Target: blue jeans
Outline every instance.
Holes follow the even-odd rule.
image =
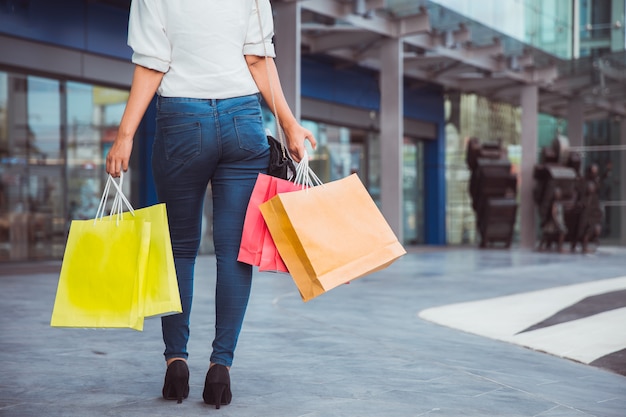
[[[158,199],[166,204],[174,258],[183,309],[183,313],[161,318],[166,359],[188,357],[189,320],[193,294],[194,266],[200,242],[203,206],[207,184],[211,184],[213,199],[213,232],[217,271],[215,302],[215,333],[211,362],[231,367],[234,352],[242,325],[250,293],[252,274],[252,266],[237,261],[245,213],[258,173],[267,171],[269,160],[269,149],[263,124],[258,94],[227,99],[157,98],[157,129],[153,148],[152,167]]]

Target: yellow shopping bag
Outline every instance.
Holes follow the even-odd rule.
[[[134,214],[130,212],[123,213],[123,222],[142,220],[150,223],[151,227],[149,250],[143,288],[143,315],[147,317],[182,312],[182,308],[172,250],[166,207],[163,202],[149,207],[134,210]]]
[[[142,220],[122,221],[109,217],[97,220],[72,220],[63,260],[50,326],[58,327],[130,328],[137,330],[143,330],[143,306],[142,287],[145,277],[149,249],[151,228],[149,223]]]
[[[353,174],[343,179],[303,190],[279,194],[259,207],[278,250],[305,302],[342,284],[386,267],[406,252],[382,215],[357,175]]]
[[[64,256],[51,322],[51,326],[66,327],[126,327],[142,331],[144,317],[180,313],[182,309],[173,257],[165,204],[158,204],[135,211],[121,191],[122,178],[119,185],[109,176],[94,220],[72,221]],[[109,216],[103,216],[111,184],[117,190]],[[129,212],[121,212],[124,205],[128,208]]]

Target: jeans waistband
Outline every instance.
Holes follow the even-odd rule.
[[[186,104],[205,104],[210,106],[215,107],[222,103],[227,102],[232,102],[237,101],[244,100],[256,97],[258,100],[259,93],[242,96],[229,98],[215,99],[206,98],[208,99],[201,98],[179,97],[171,97],[157,96],[158,104],[172,103],[173,104],[177,103]]]

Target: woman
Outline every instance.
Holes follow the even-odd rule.
[[[203,394],[204,402],[219,407],[232,401],[229,372],[249,297],[253,267],[236,261],[247,204],[259,172],[265,172],[269,159],[269,149],[263,125],[258,93],[268,102],[272,103],[272,86],[277,114],[286,137],[288,149],[294,160],[299,161],[303,155],[305,138],[315,147],[316,142],[311,132],[299,125],[289,108],[283,95],[274,60],[272,11],[269,0],[189,0],[173,2],[168,0],[132,0],[130,12],[128,42],[133,50],[132,61],[136,64],[130,94],[115,142],[107,155],[106,171],[115,177],[127,170],[135,132],[153,96],[157,93],[157,128],[153,148],[152,167],[158,198],[166,204],[183,313],[161,318],[167,369],[162,393],[165,398],[181,401],[188,396],[189,380],[187,343],[189,336],[189,317],[192,301],[194,266],[200,241],[203,198],[209,182],[212,186],[214,243],[217,266],[215,336]],[[268,66],[265,60],[266,53],[270,57]]]

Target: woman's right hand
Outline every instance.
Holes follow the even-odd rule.
[[[121,120],[116,139],[108,153],[106,159],[106,172],[115,177],[119,177],[122,171],[127,172],[133,145],[133,137],[149,104],[153,97],[163,77],[164,73],[144,67],[136,65],[131,86],[129,98]]]
[[[133,145],[133,138],[121,138],[118,132],[118,135],[107,155],[106,160],[106,172],[114,177],[119,177],[122,171],[127,172]]]

